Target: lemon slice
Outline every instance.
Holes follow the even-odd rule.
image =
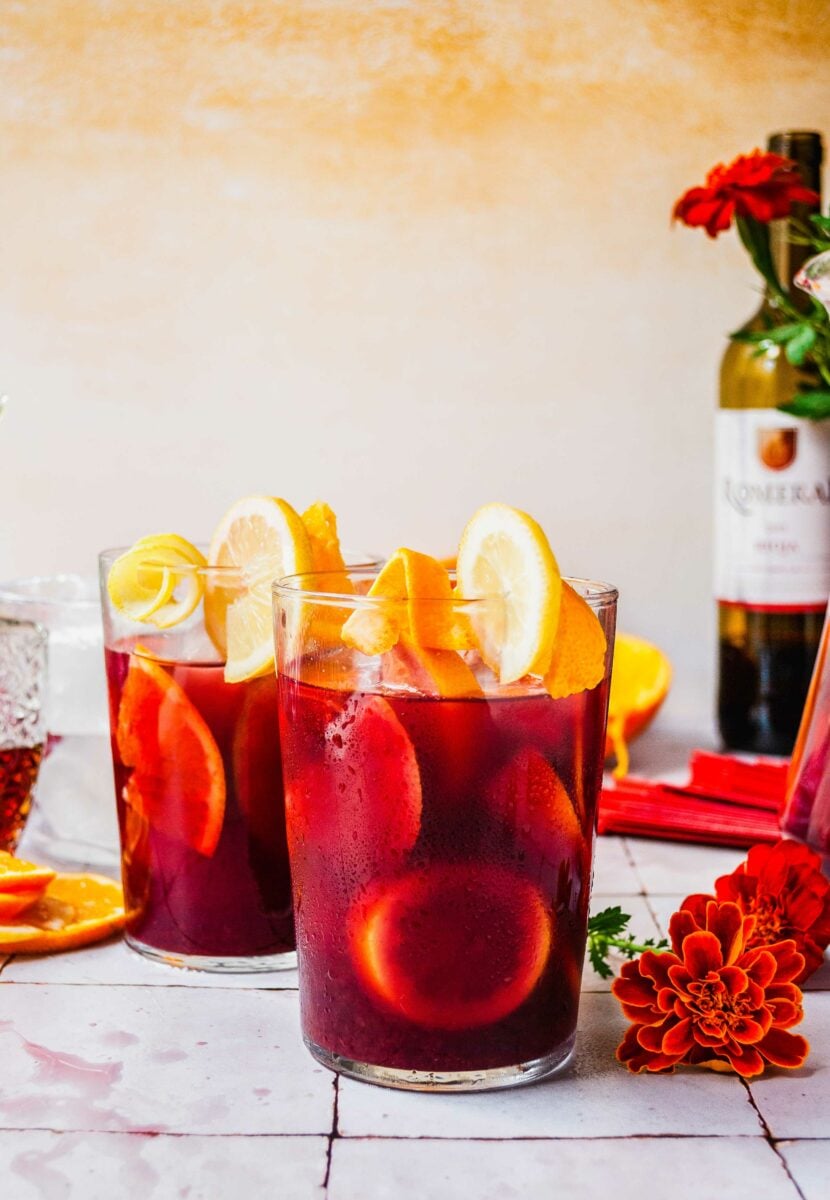
[[[223,582],[220,571],[209,575],[205,598],[205,623],[210,637],[226,658],[225,676],[226,682],[240,682],[265,673],[274,667],[274,654],[271,597],[271,583],[281,577],[313,570],[313,554],[308,534],[299,515],[285,500],[262,495],[255,495],[238,500],[225,515],[214,533],[209,552],[210,566],[229,568],[227,580]]]
[[[204,581],[197,568],[206,566],[206,559],[196,547],[178,534],[157,534],[141,538],[127,551],[113,562],[107,580],[108,593],[113,606],[129,619],[164,629],[177,625],[191,615],[201,600],[204,588]]]
[[[481,605],[481,612],[470,612],[470,624],[481,655],[503,684],[514,682],[527,674],[545,672],[550,661],[558,625],[562,591],[561,573],[545,535],[538,523],[525,513],[500,503],[493,503],[480,508],[469,521],[462,535],[457,562],[458,591],[466,599],[493,596],[502,598],[503,603]]]

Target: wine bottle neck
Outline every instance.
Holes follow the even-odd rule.
[[[773,261],[779,281],[788,292],[793,303],[800,308],[809,307],[809,298],[792,284],[794,277],[802,265],[814,252],[810,247],[792,242],[789,237],[790,222],[787,218],[770,223],[770,246]],[[794,132],[771,135],[768,142],[768,150],[793,159],[798,166],[804,185],[821,195],[821,166],[823,154],[822,141],[818,134]],[[808,223],[810,214],[821,211],[820,201],[812,205],[800,204],[794,205],[791,219],[802,224]],[[775,299],[767,293],[766,302],[775,305]]]

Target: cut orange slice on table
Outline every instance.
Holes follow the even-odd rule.
[[[659,648],[646,640],[619,632],[615,640],[605,752],[606,757],[613,753],[617,760],[614,774],[618,779],[627,775],[629,764],[628,743],[645,730],[657,713],[669,690],[672,674],[671,663]]]
[[[481,655],[503,684],[511,683],[530,673],[542,673],[550,664],[559,620],[562,586],[559,568],[544,532],[535,520],[521,511],[498,502],[480,508],[465,527],[459,548],[457,563],[458,592],[466,599],[492,597],[493,601],[470,613],[470,624]]]
[[[220,751],[206,722],[182,688],[160,664],[140,652],[132,653],[118,712],[117,746],[124,765],[133,769],[123,794],[125,803],[155,829],[186,844],[207,857],[214,853],[222,830],[226,796],[225,774]]]
[[[42,891],[54,879],[56,872],[50,868],[40,866],[18,858],[6,851],[0,851],[0,893],[6,893],[20,891]]]
[[[605,635],[599,620],[585,599],[568,584],[563,582],[559,621],[551,660],[544,677],[545,688],[553,699],[560,699],[595,687],[604,679],[607,645]]]
[[[489,864],[436,864],[379,886],[375,898],[357,901],[348,917],[347,929],[356,969],[368,991],[393,1010],[425,1028],[445,1030],[470,1029],[497,1022],[515,1011],[532,994],[548,961],[552,942],[552,920],[539,890],[531,882],[502,867]]]
[[[313,571],[314,564],[311,540],[301,518],[285,500],[257,494],[240,500],[226,513],[216,530],[209,551],[209,565],[229,568],[227,582],[222,584],[216,574],[209,574],[205,598],[205,622],[210,638],[226,659],[225,677],[228,682],[241,682],[273,670],[274,650],[271,586],[275,580],[284,576]]]
[[[125,918],[122,888],[114,880],[94,875],[55,875],[46,889],[16,921],[6,917],[0,924],[0,953],[41,953],[73,949],[102,939],[122,928]]]

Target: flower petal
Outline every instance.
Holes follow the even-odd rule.
[[[757,1047],[761,1054],[773,1065],[791,1069],[799,1068],[805,1060],[809,1051],[809,1044],[802,1036],[790,1033],[786,1030],[772,1028]]]
[[[685,1018],[667,1029],[662,1040],[662,1050],[664,1054],[669,1055],[684,1056],[694,1044],[693,1023],[690,1018]]]
[[[710,973],[718,971],[723,965],[723,956],[720,942],[713,932],[697,931],[686,936],[683,942],[683,950],[684,962],[691,976],[696,979],[700,979]]]

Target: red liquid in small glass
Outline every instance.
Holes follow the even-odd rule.
[[[509,698],[448,700],[327,690],[281,676],[281,723],[289,841],[295,892],[304,1036],[327,1052],[359,1062],[418,1071],[480,1070],[528,1063],[568,1046],[575,1032],[588,909],[595,806],[601,771],[607,687],[559,701],[537,694]]]
[[[295,946],[286,840],[278,733],[276,681],[272,676],[232,685],[224,682],[222,666],[214,663],[159,662],[155,665],[169,674],[206,723],[218,749],[225,782],[225,807],[218,841],[210,854],[199,853],[187,831],[186,794],[171,783],[163,797],[164,829],[124,801],[132,771],[120,754],[116,729],[131,657],[127,650],[107,648],[106,661],[111,710],[113,756],[122,852],[122,874],[127,912],[127,932],[142,943],[171,954],[230,958],[273,955],[292,951]],[[146,754],[152,756],[160,725],[176,721],[176,710],[163,708],[148,730]],[[168,726],[166,743],[175,759],[175,735],[171,741]],[[182,776],[187,779],[188,762],[181,762]]]
[[[0,749],[0,850],[13,853],[24,827],[32,802],[32,796],[43,754],[43,744],[29,747],[15,747]]]

